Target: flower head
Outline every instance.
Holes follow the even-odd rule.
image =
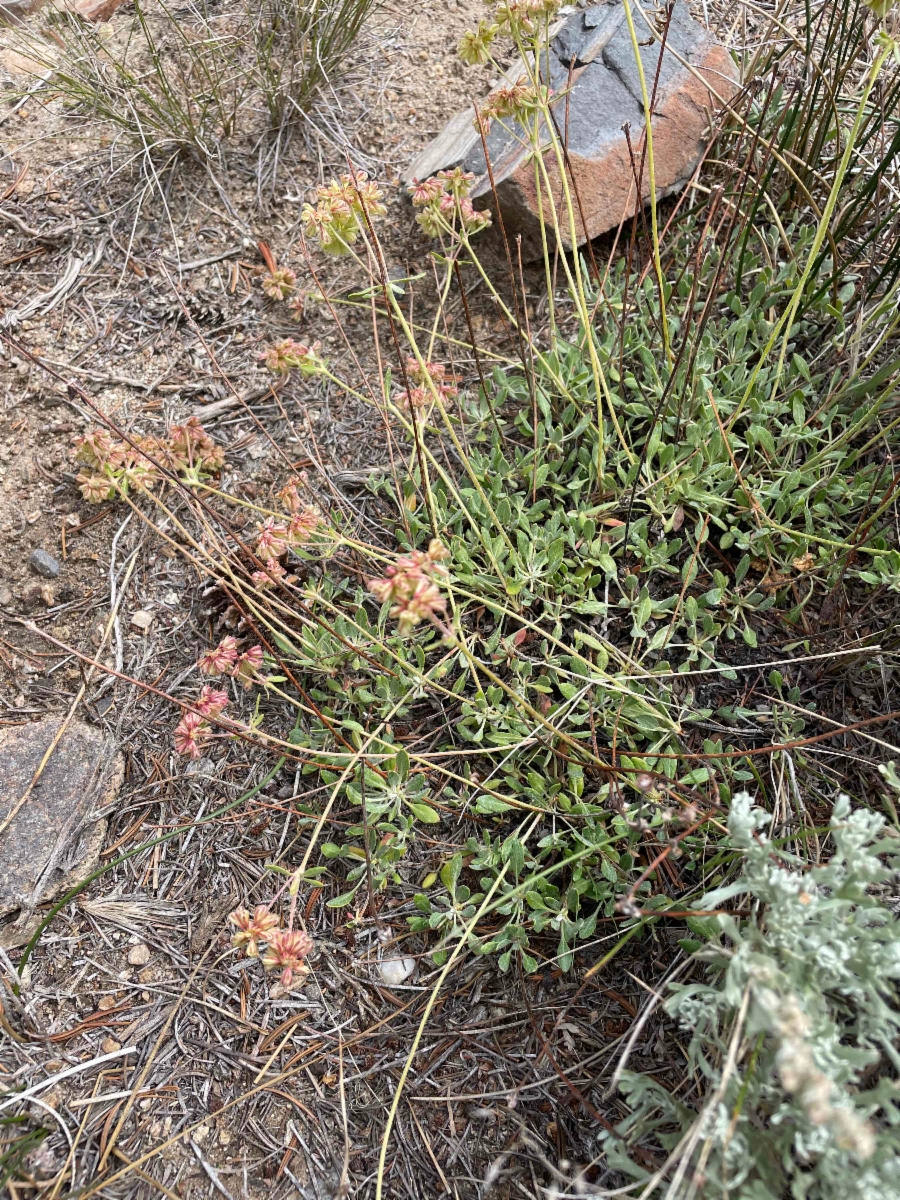
[[[423,181],[414,179],[409,191],[413,206],[420,207],[441,196],[444,186],[440,178],[433,176]]]
[[[199,713],[187,711],[183,715],[174,731],[174,743],[176,752],[195,760],[201,757],[204,744],[208,741],[212,733],[210,726]]]
[[[288,538],[291,549],[304,545],[308,542],[320,523],[320,515],[311,508],[306,508],[301,512],[294,512],[288,527]]]
[[[316,238],[325,253],[336,255],[347,254],[367,222],[386,214],[381,188],[362,171],[346,174],[324,187],[317,188],[317,205],[306,204],[301,214],[301,220],[308,234]]]
[[[231,939],[231,945],[237,949],[244,949],[247,957],[257,957],[259,952],[259,943],[268,941],[278,926],[278,919],[265,905],[257,905],[252,916],[246,908],[240,907],[229,914],[228,921],[237,928]]]
[[[288,535],[287,527],[273,517],[269,517],[259,527],[256,543],[256,552],[264,559],[274,558],[284,553],[287,547]]]
[[[287,299],[294,292],[296,285],[296,273],[289,268],[284,267],[275,269],[264,277],[262,281],[262,288],[265,294],[274,301],[281,301]]]
[[[309,346],[287,337],[271,345],[259,356],[269,370],[276,374],[286,375],[293,369],[299,369],[304,374],[309,375],[319,373],[326,364],[319,354],[321,343],[317,342]]]
[[[265,560],[264,569],[253,572],[251,578],[258,588],[265,589],[287,578],[287,573],[278,561],[272,558]]]
[[[114,498],[116,491],[115,485],[108,477],[95,473],[88,474],[80,472],[75,478],[84,499],[91,503],[99,503]]]
[[[302,510],[303,504],[299,491],[299,485],[301,481],[297,478],[291,478],[277,493],[278,498],[286,512],[296,513]]]
[[[370,579],[367,586],[372,594],[382,603],[391,603],[390,615],[398,620],[398,632],[404,636],[424,619],[439,625],[438,614],[445,611],[446,601],[433,577],[446,577],[447,571],[440,562],[448,553],[439,539],[433,539],[427,552],[415,551],[400,557],[385,572],[383,577]]]
[[[446,367],[440,364],[428,362],[421,366],[415,358],[407,358],[407,377],[417,385],[403,392],[398,396],[398,404],[404,409],[422,407],[437,395],[442,401],[454,398],[458,393],[458,389],[450,383],[445,382],[447,375]]]
[[[238,656],[231,671],[232,676],[236,679],[247,689],[251,687],[259,672],[264,660],[264,654],[261,646],[255,645]]]
[[[427,236],[440,236],[446,233],[475,233],[491,224],[490,214],[486,211],[476,211],[468,194],[476,176],[458,167],[442,172],[424,181],[414,181],[410,193],[413,205],[419,209],[416,220]]]
[[[495,38],[500,31],[500,26],[482,19],[479,23],[477,31],[467,31],[461,39],[458,45],[458,53],[463,62],[469,65],[482,65],[488,62],[490,57],[490,48]]]
[[[268,969],[277,969],[282,972],[280,981],[283,987],[290,988],[295,973],[303,977],[309,972],[304,960],[314,947],[314,943],[308,935],[301,931],[277,930],[267,940],[267,946],[261,958],[263,965]]]
[[[198,698],[194,704],[194,708],[205,717],[216,716],[222,713],[230,700],[226,691],[214,689],[209,685],[204,685]]]
[[[237,657],[237,640],[231,636],[226,636],[221,641],[218,646],[204,654],[198,662],[198,667],[202,674],[213,676],[224,674],[230,671]]]
[[[478,114],[484,122],[494,118],[507,118],[524,119],[539,109],[543,103],[549,102],[550,90],[543,86],[537,87],[531,84],[520,81],[516,83],[501,87],[492,92]]]
[[[190,471],[208,473],[220,470],[224,462],[224,448],[216,445],[196,417],[190,417],[181,425],[172,426],[168,440],[164,447],[170,464],[179,472]]]

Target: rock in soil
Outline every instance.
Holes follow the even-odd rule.
[[[60,572],[60,564],[54,557],[42,548],[34,549],[29,559],[29,564],[35,572],[45,578],[49,579],[58,577]]]
[[[641,83],[622,0],[614,0],[571,14],[554,38],[541,70],[557,98],[552,108],[561,140],[565,141],[577,244],[614,228],[638,210],[635,181],[643,146],[644,112]],[[684,189],[702,158],[708,142],[711,115],[734,95],[739,85],[737,68],[729,53],[689,16],[686,0],[676,0],[660,64],[661,47],[635,9],[634,20],[648,96],[657,87],[652,130],[657,199]],[[530,253],[538,251],[540,230],[535,173],[528,136],[521,126],[495,120],[486,140],[494,187],[488,173],[482,144],[470,111],[459,113],[409,167],[407,183],[459,165],[477,176],[471,193],[477,207],[499,203],[507,235],[521,234]],[[570,218],[563,194],[556,156],[552,151],[543,158],[557,206],[558,240],[569,249],[572,243]],[[541,199],[550,235],[554,226],[545,182]],[[524,77],[521,61],[505,75],[504,86]],[[649,171],[644,166],[640,207],[649,199]],[[629,127],[630,148],[623,127]]]
[[[145,944],[141,943],[132,947],[128,952],[127,959],[129,965],[136,966],[144,966],[149,962],[151,955],[150,948]]]
[[[37,904],[46,902],[82,881],[96,865],[106,828],[105,815],[115,801],[124,775],[124,761],[111,739],[102,732],[82,722],[74,721],[59,735],[65,719],[54,714],[36,722],[0,729],[0,916],[22,908],[26,917]],[[0,941],[7,947],[22,943],[23,932],[16,927],[4,929]],[[49,758],[41,771],[41,764],[49,750]]]

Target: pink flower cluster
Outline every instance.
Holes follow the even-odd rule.
[[[308,234],[316,238],[325,253],[337,256],[347,254],[367,222],[383,216],[387,210],[383,203],[383,192],[362,170],[353,174],[343,174],[339,180],[317,190],[317,205],[306,204],[301,214],[301,220]]]
[[[215,733],[208,718],[221,716],[229,701],[227,692],[205,684],[192,708],[184,713],[174,731],[175,751],[196,761]],[[237,680],[246,690],[259,679],[264,660],[262,646],[255,645],[240,653],[237,640],[231,636],[225,636],[216,647],[202,655],[197,665],[202,674],[211,677],[229,675]]]
[[[204,675],[213,676],[227,674],[238,680],[245,688],[249,688],[257,677],[264,660],[263,648],[257,644],[239,654],[237,640],[231,636],[225,636],[216,648],[205,653],[198,662],[198,668]]]
[[[321,343],[317,341],[310,346],[290,338],[285,338],[271,345],[259,356],[267,369],[276,374],[287,375],[292,369],[298,369],[305,375],[313,375],[321,372],[326,365],[325,360],[320,356]]]
[[[514,84],[501,87],[492,92],[479,112],[478,119],[483,129],[488,130],[493,118],[511,118],[522,121],[550,102],[552,92],[543,85],[539,87],[520,81]]]
[[[263,292],[271,299],[275,301],[282,301],[289,298],[295,290],[297,278],[295,273],[292,269],[285,267],[275,267],[270,273],[263,277],[262,284]]]
[[[197,418],[191,417],[184,424],[173,426],[167,438],[135,437],[132,445],[101,429],[90,432],[79,442],[75,458],[86,465],[87,470],[78,474],[76,480],[85,499],[93,503],[111,499],[118,493],[127,494],[129,489],[144,490],[151,488],[161,477],[160,466],[193,481],[219,471],[224,463],[224,449],[213,442]]]
[[[232,912],[227,920],[237,929],[231,940],[234,947],[245,952],[247,957],[259,957],[265,968],[281,970],[280,984],[286,988],[292,985],[295,975],[304,978],[309,970],[304,960],[314,948],[313,940],[303,931],[286,930],[279,928],[278,918],[264,905],[258,905],[252,914],[245,908],[241,907]]]
[[[204,685],[193,709],[184,713],[174,732],[174,743],[176,752],[195,760],[200,758],[204,748],[214,734],[207,718],[220,715],[224,710],[228,702],[228,696],[226,692]]]
[[[476,211],[469,196],[475,176],[459,167],[441,172],[423,181],[415,180],[409,190],[413,205],[418,209],[417,222],[427,235],[435,237],[448,232],[452,233],[461,230],[468,234],[476,233],[492,224],[490,214],[487,210]]]
[[[398,620],[398,632],[404,636],[423,620],[429,620],[439,628],[444,629],[438,616],[446,610],[446,600],[435,582],[435,578],[445,578],[447,573],[441,562],[449,554],[439,539],[432,539],[427,552],[415,551],[401,557],[385,571],[385,576],[368,580],[368,589],[382,604],[391,603],[390,615]]]
[[[407,376],[415,386],[401,392],[397,398],[398,405],[405,410],[412,408],[421,408],[433,400],[435,392],[443,400],[454,399],[458,394],[458,389],[447,381],[447,368],[440,364],[428,362],[422,367],[415,358],[407,358]],[[427,386],[429,380],[431,386]]]
[[[277,494],[289,516],[287,523],[273,516],[266,519],[258,528],[255,551],[264,562],[263,570],[254,572],[252,578],[258,587],[270,587],[273,583],[290,579],[278,560],[289,549],[296,549],[308,543],[321,521],[318,513],[304,504],[298,489],[299,480],[293,478]]]

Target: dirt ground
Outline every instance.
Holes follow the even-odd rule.
[[[489,89],[490,74],[459,65],[454,45],[483,11],[477,0],[421,0],[414,6],[384,3],[348,65],[348,85],[299,129],[262,188],[253,155],[236,156],[214,182],[202,168],[181,165],[152,187],[143,168],[103,125],[63,109],[46,88],[19,104],[24,77],[8,56],[3,83],[10,101],[0,116],[0,307],[12,340],[0,353],[0,725],[11,726],[70,709],[85,678],[85,663],[41,634],[98,661],[76,715],[106,730],[126,755],[126,781],[109,825],[100,864],[241,794],[263,771],[239,751],[189,767],[171,752],[171,707],[102,668],[178,693],[200,650],[222,633],[222,617],[199,578],[140,515],[119,504],[89,505],[74,485],[73,444],[94,423],[93,406],[130,432],[157,433],[194,412],[226,451],[225,490],[262,498],[295,469],[364,510],[365,468],[385,462],[379,415],[318,384],[291,382],[273,399],[258,358],[262,345],[280,335],[320,341],[339,369],[353,365],[328,313],[312,304],[299,327],[260,292],[260,240],[304,279],[298,221],[301,203],[351,156],[390,185],[384,244],[392,267],[408,276],[428,269],[427,249],[399,186],[400,170],[453,113]],[[121,864],[60,912],[37,946],[19,1003],[6,996],[0,1089],[26,1087],[66,1074],[38,1094],[30,1118],[51,1131],[8,1194],[17,1197],[74,1195],[90,1182],[102,1196],[326,1197],[370,1194],[383,1120],[429,989],[426,965],[404,985],[386,988],[377,972],[378,937],[371,923],[350,923],[312,898],[305,918],[318,947],[309,984],[298,994],[272,995],[258,970],[229,953],[225,916],[236,903],[261,896],[266,862],[297,838],[294,803],[305,798],[304,781],[291,769],[223,821],[200,826]],[[473,963],[447,992],[421,1044],[419,1069],[398,1115],[387,1175],[390,1196],[535,1196],[591,1160],[596,1148],[580,1129],[580,1100],[559,1078],[588,1081],[613,1053],[640,1001],[642,982],[623,974],[578,994],[552,969],[530,981],[526,1006],[517,982]],[[655,1032],[634,1048],[633,1065],[652,1071],[660,1054]],[[364,361],[372,343],[364,314],[347,326]],[[29,563],[36,548],[58,560],[58,577],[45,579]],[[8,923],[1,935],[13,962],[21,952],[21,933]],[[554,1055],[542,1054],[542,1038],[563,1025]],[[345,266],[316,261],[334,288]],[[232,388],[251,406],[231,404]]]

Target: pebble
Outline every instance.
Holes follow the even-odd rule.
[[[7,586],[0,586],[0,607],[8,607],[12,601],[12,594]]]
[[[145,966],[149,961],[151,954],[150,948],[145,944],[137,944],[129,950],[127,958],[128,963],[133,966]]]
[[[401,984],[412,975],[415,969],[415,959],[407,957],[391,957],[380,960],[378,969],[382,979],[388,986],[395,986]]]
[[[130,620],[131,625],[138,630],[145,632],[149,629],[153,621],[153,614],[144,610],[140,610],[133,613]]]
[[[46,578],[57,578],[60,572],[60,564],[54,557],[42,548],[38,548],[30,555],[29,564],[36,573]]]
[[[107,1037],[101,1043],[101,1051],[106,1054],[115,1052],[121,1048],[121,1043],[111,1037]]]

